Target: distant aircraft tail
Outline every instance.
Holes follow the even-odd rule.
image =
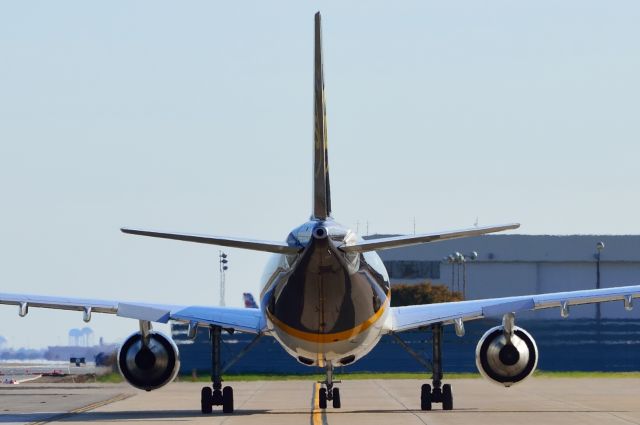
[[[313,183],[313,208],[312,219],[323,220],[331,216],[331,205],[328,163],[327,141],[326,114],[323,69],[321,23],[321,17],[319,11],[315,16],[315,44],[314,67],[314,160]]]
[[[244,303],[245,308],[258,308],[253,296],[251,293],[243,293],[243,297]]]

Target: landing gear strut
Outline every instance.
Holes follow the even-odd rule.
[[[433,353],[431,362],[426,361],[421,355],[417,353],[408,345],[395,333],[391,333],[402,347],[417,361],[427,369],[432,371],[432,384],[423,384],[421,388],[421,410],[432,410],[432,403],[442,403],[443,410],[453,410],[453,400],[451,388],[449,384],[442,385],[442,336],[443,330],[441,322],[431,326],[432,334],[433,335],[432,342]],[[463,330],[459,331],[456,327],[456,331],[459,336],[465,334]]]
[[[442,379],[443,375],[442,368],[442,337],[443,331],[442,324],[438,323],[431,326],[433,336],[432,341],[433,354],[432,363],[432,386],[428,384],[423,384],[421,388],[421,410],[432,410],[432,403],[442,403],[442,410],[453,410],[453,401],[452,392],[450,384],[446,384],[442,385]]]
[[[342,381],[333,381],[333,365],[328,361],[326,368],[326,376],[325,381],[319,381],[318,383],[325,386],[319,389],[319,408],[323,409],[327,409],[327,401],[332,401],[333,408],[340,408],[341,404],[339,388],[334,388],[334,383],[339,383]]]
[[[233,413],[234,409],[233,394],[233,389],[229,386],[222,387],[221,366],[221,351],[220,347],[222,327],[212,325],[209,329],[210,333],[212,354],[212,387],[203,387],[201,393],[201,410],[203,414],[208,414],[212,413],[212,406],[218,406],[222,405],[223,409],[223,413]]]

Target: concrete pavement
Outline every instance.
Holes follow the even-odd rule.
[[[519,424],[640,424],[640,379],[630,378],[578,378],[574,379],[554,378],[533,378],[508,390],[480,379],[462,379],[447,381],[452,384],[454,396],[454,411],[444,412],[436,404],[431,412],[419,411],[419,380],[350,380],[338,385],[341,392],[342,409],[317,409],[317,385],[311,381],[282,381],[226,382],[234,387],[236,414],[223,416],[220,408],[214,408],[214,414],[203,416],[199,410],[199,396],[202,383],[174,383],[154,392],[137,391],[125,385],[55,385],[40,387],[33,384],[0,388],[0,423],[42,421],[47,416],[61,422],[88,423],[102,422],[117,423],[143,422],[152,423],[175,420],[197,424],[346,424],[365,423],[369,425],[384,424]],[[63,416],[59,414],[71,410],[76,412]]]

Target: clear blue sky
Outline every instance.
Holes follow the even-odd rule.
[[[125,236],[117,230],[124,225],[281,240],[291,228],[307,219],[310,212],[311,171],[313,12],[323,12],[329,143],[334,214],[337,220],[362,230],[368,220],[371,233],[411,233],[415,215],[418,232],[471,226],[477,216],[481,224],[520,221],[526,234],[638,233],[640,133],[640,4],[636,1],[471,1],[311,2],[36,1],[0,3],[0,290],[4,291],[183,303],[218,304],[217,247]],[[20,321],[14,306],[0,308],[1,332],[13,346],[66,343],[68,329],[83,325],[80,313],[35,311]],[[257,292],[265,254],[230,249],[227,305],[240,305],[242,291]],[[135,330],[138,323],[105,315],[91,321],[97,335],[114,342]]]

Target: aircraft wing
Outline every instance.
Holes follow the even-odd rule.
[[[519,228],[520,224],[516,223],[493,226],[482,226],[465,229],[404,236],[396,236],[365,240],[349,245],[342,245],[338,248],[345,252],[363,252],[387,249],[445,240],[476,236],[497,232]]]
[[[115,301],[51,296],[0,293],[0,304],[15,305],[19,307],[19,314],[24,317],[30,308],[43,308],[78,311],[83,312],[83,318],[88,321],[93,313],[101,313],[112,314],[122,317],[160,323],[166,323],[170,320],[193,323],[202,326],[214,325],[243,332],[256,333],[262,332],[266,326],[261,310],[229,307],[197,306],[172,305]]]
[[[553,308],[562,308],[567,314],[570,306],[610,301],[624,301],[620,304],[629,310],[632,306],[633,298],[640,298],[640,285],[636,286],[629,286],[532,295],[518,296],[501,298],[409,306],[391,308],[392,321],[391,330],[399,332],[437,323],[451,324],[458,318],[464,321],[489,317],[496,317],[508,313]]]

